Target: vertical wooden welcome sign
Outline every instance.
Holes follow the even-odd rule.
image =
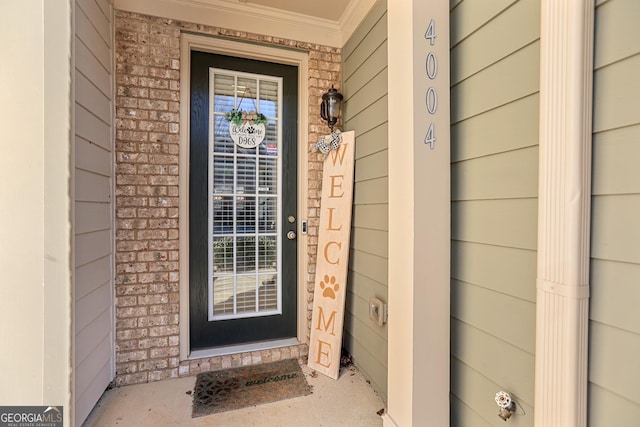
[[[346,292],[353,189],[355,140],[353,131],[341,133],[342,141],[337,150],[330,150],[324,161],[317,257],[313,307],[308,362],[309,367],[336,380],[339,373]]]

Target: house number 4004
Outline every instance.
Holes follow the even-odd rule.
[[[437,112],[438,104],[438,95],[435,87],[429,86],[426,92],[425,100],[427,112],[431,115],[433,115]],[[437,58],[434,52],[429,52],[426,57],[425,65],[425,69],[428,79],[432,81],[436,78],[438,70],[438,65]],[[424,143],[429,144],[431,149],[434,149],[436,140],[435,131],[433,120],[431,120],[425,137]],[[435,23],[434,19],[431,19],[424,36],[429,42],[431,46],[435,45],[436,34],[435,29]]]

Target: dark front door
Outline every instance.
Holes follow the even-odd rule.
[[[192,52],[191,61],[190,114],[190,213],[189,218],[190,260],[190,341],[192,350],[229,345],[296,337],[296,310],[297,242],[294,233],[297,227],[297,67],[200,52]],[[241,112],[234,121],[231,115],[234,111]]]

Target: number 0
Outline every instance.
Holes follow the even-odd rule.
[[[429,87],[426,93],[426,101],[425,99],[427,110],[430,114],[434,114],[437,111],[438,101],[437,93],[434,87]]]
[[[436,56],[433,52],[429,52],[426,58],[426,73],[429,79],[433,80],[436,77],[438,69],[437,57]]]

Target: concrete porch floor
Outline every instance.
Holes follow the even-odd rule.
[[[194,390],[196,376],[117,388],[106,391],[83,426],[198,426],[243,427],[259,426],[264,427],[371,427],[382,426],[382,418],[376,413],[384,407],[384,403],[367,382],[355,366],[342,367],[337,381],[320,374],[312,376],[313,371],[304,364],[302,369],[309,384],[313,391],[312,395],[191,419],[192,395],[187,393]]]

